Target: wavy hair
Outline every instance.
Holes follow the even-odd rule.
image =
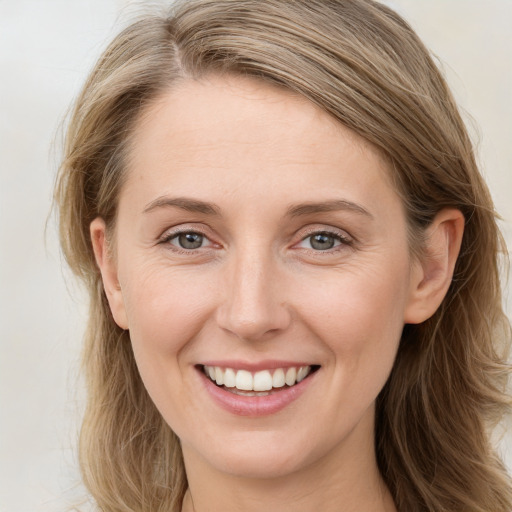
[[[465,216],[465,232],[451,287],[436,314],[422,324],[405,326],[393,372],[376,402],[375,449],[380,470],[400,512],[510,512],[512,505],[511,481],[490,442],[490,430],[509,408],[507,356],[511,338],[510,324],[502,310],[499,269],[505,249],[497,224],[492,200],[476,165],[473,146],[445,80],[426,49],[409,25],[391,9],[373,0],[179,0],[167,15],[142,17],[119,34],[102,55],[77,100],[71,115],[55,195],[60,217],[60,236],[64,254],[73,271],[83,280],[90,295],[90,313],[85,339],[84,362],[89,397],[80,436],[80,462],[85,483],[102,512],[179,511],[187,485],[179,440],[161,417],[146,391],[137,370],[127,331],[118,328],[111,315],[92,249],[88,226],[95,217],[102,217],[111,231],[115,222],[118,196],[124,179],[125,157],[135,122],[149,104],[178,81],[212,74],[233,74],[253,77],[302,95],[378,148],[388,162],[407,215],[412,250],[421,252],[421,236],[438,211],[446,207],[458,208]]]

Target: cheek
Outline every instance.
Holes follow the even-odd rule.
[[[173,272],[166,268],[146,265],[128,268],[125,277],[123,291],[129,325],[130,335],[136,363],[144,385],[152,400],[166,420],[179,435],[187,431],[182,427],[187,422],[183,410],[192,410],[185,398],[190,395],[184,373],[190,370],[186,364],[187,354],[198,334],[208,320],[211,307],[211,288],[205,285],[202,277],[194,278],[181,272]]]
[[[318,325],[330,330],[334,333],[342,334],[354,330],[363,332],[386,328],[392,324],[403,323],[405,307],[409,288],[408,263],[397,258],[386,264],[361,264],[329,273],[307,286],[303,286],[297,295],[301,297],[301,308],[312,313],[306,316],[313,322],[318,318]]]
[[[193,273],[175,270],[164,264],[144,265],[138,265],[134,261],[124,274],[126,284],[123,288],[123,294],[130,330],[133,334],[137,333],[144,337],[147,343],[156,345],[162,343],[168,347],[173,345],[173,340],[181,340],[187,332],[192,333],[197,328],[208,304],[211,286],[208,285],[208,280],[201,277],[197,272]]]
[[[351,396],[358,400],[367,392],[371,395],[378,393],[386,381],[393,364],[404,324],[404,312],[408,294],[408,263],[399,259],[392,260],[397,264],[373,266],[369,264],[341,272],[317,286],[311,291],[302,294],[303,299],[300,307],[303,312],[302,317],[307,319],[308,327],[328,348],[335,363],[333,383],[341,389],[353,388],[354,392]]]
[[[136,265],[133,261],[124,276],[123,294],[132,344],[137,365],[148,390],[156,401],[155,394],[165,381],[178,385],[182,369],[180,365],[181,359],[189,348],[190,341],[194,339],[207,321],[211,307],[211,287],[199,276],[193,277],[184,272],[178,272],[161,265]]]

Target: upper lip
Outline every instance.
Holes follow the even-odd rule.
[[[283,368],[313,366],[319,366],[310,361],[275,360],[264,360],[256,362],[255,361],[229,360],[209,360],[199,363],[199,366],[205,366],[225,368],[230,368],[236,370],[246,370],[251,372],[255,372],[263,370],[270,370],[279,368]]]

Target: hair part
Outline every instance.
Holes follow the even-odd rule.
[[[506,363],[511,336],[510,325],[502,310],[498,260],[506,251],[496,221],[492,200],[477,167],[471,143],[449,89],[423,44],[405,21],[389,8],[370,0],[191,0],[177,2],[168,16],[149,16],[129,26],[111,43],[92,72],[76,102],[69,126],[55,196],[60,212],[60,236],[64,254],[73,271],[85,282],[90,294],[90,314],[85,340],[84,361],[89,399],[81,433],[80,460],[85,483],[102,511],[179,511],[187,485],[179,441],[155,408],[138,374],[127,331],[120,329],[112,319],[92,249],[88,226],[95,217],[103,217],[111,234],[115,225],[118,198],[125,178],[128,151],[135,124],[151,103],[180,80],[201,78],[211,73],[249,76],[300,94],[378,148],[390,164],[391,177],[404,203],[413,251],[420,251],[423,231],[443,207],[457,208],[465,215],[465,233],[452,284],[437,314],[420,325],[406,325],[393,371],[376,404],[376,450],[379,467],[399,510],[410,512],[444,511],[509,512],[512,508],[511,480],[489,442],[489,430],[511,406],[506,387],[510,368]]]

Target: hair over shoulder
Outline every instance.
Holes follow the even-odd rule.
[[[162,418],[145,390],[136,367],[127,332],[119,328],[112,319],[92,249],[88,226],[95,217],[102,217],[110,230],[115,226],[118,195],[125,177],[126,155],[135,122],[158,96],[184,79],[198,79],[212,73],[251,76],[302,95],[375,146],[390,163],[392,179],[402,199],[408,221],[411,251],[421,253],[422,235],[436,214],[446,206],[460,210],[465,218],[465,232],[451,287],[436,315],[419,325],[405,325],[394,369],[377,402],[375,443],[379,468],[400,512],[510,512],[512,508],[512,482],[490,442],[490,431],[511,405],[507,385],[510,368],[506,362],[511,341],[510,324],[503,311],[500,287],[500,261],[507,265],[505,247],[498,228],[492,200],[475,162],[474,149],[447,84],[426,49],[409,25],[390,8],[370,0],[183,0],[175,3],[168,15],[142,17],[119,34],[102,55],[83,88],[72,113],[56,189],[62,247],[70,267],[84,281],[90,295],[90,314],[85,340],[84,365],[87,377],[88,401],[80,437],[80,463],[86,485],[102,511],[179,511],[187,485],[179,440]]]

